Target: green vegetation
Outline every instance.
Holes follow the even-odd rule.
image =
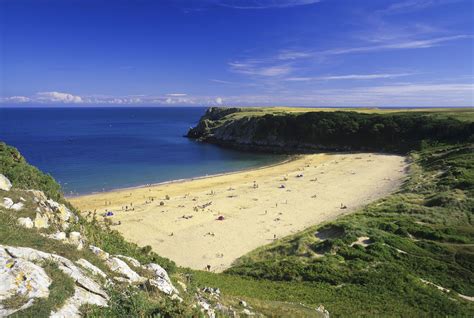
[[[36,301],[34,305],[26,309],[11,315],[11,317],[49,317],[49,316],[53,310],[58,310],[65,301],[74,294],[74,281],[60,270],[55,263],[47,263],[44,268],[47,274],[52,280],[49,297],[45,299],[40,299]]]
[[[235,146],[240,143],[273,151],[278,150],[272,140],[284,141],[279,147],[289,147],[294,151],[313,151],[317,149],[366,149],[408,152],[412,163],[409,177],[399,192],[371,204],[356,213],[325,224],[313,227],[260,248],[239,259],[232,268],[220,274],[177,268],[174,263],[152,252],[150,247],[140,247],[124,240],[120,234],[95,220],[89,222],[82,218],[68,231],[79,231],[87,237],[89,242],[111,253],[131,256],[143,263],[156,262],[163,266],[175,280],[186,281],[188,291],[180,290],[185,302],[179,303],[145,288],[135,289],[117,284],[107,292],[111,297],[109,309],[83,305],[82,312],[89,317],[158,317],[199,316],[199,310],[192,307],[196,289],[206,286],[219,287],[223,293],[221,304],[238,308],[240,299],[247,301],[255,310],[270,316],[274,315],[311,317],[320,315],[313,309],[322,304],[335,316],[473,316],[474,304],[461,296],[474,296],[474,147],[473,142],[474,110],[401,111],[382,112],[370,109],[347,112],[327,110],[267,108],[263,109],[216,109],[208,111],[196,128],[190,131],[190,136],[212,142]],[[84,258],[110,274],[101,261],[87,249],[79,251],[72,246],[43,237],[40,230],[20,228],[16,223],[17,216],[35,216],[26,189],[39,189],[57,201],[67,203],[54,179],[28,164],[15,148],[0,143],[0,172],[12,180],[13,188],[8,195],[17,202],[21,196],[27,198],[25,209],[13,215],[0,208],[0,244],[26,246],[61,255],[73,260]],[[53,281],[50,298],[39,301],[32,307],[16,316],[48,316],[51,310],[58,308],[73,292],[73,283],[51,263],[46,268]],[[24,298],[14,296],[3,304],[10,307],[22,306]],[[447,288],[450,292],[441,291],[435,285]]]
[[[317,109],[305,112],[284,112],[260,110],[244,110],[237,108],[222,109],[218,108],[211,108],[201,119],[197,127],[193,128],[189,131],[188,136],[221,145],[252,150],[258,150],[280,152],[303,152],[319,150],[367,150],[405,153],[409,151],[421,149],[424,142],[435,143],[470,142],[474,133],[474,122],[460,120],[451,116],[458,112],[400,112],[366,113],[351,111],[317,111]],[[474,111],[467,110],[462,112],[463,116],[473,117]],[[256,117],[254,113],[261,114]]]
[[[375,315],[416,316],[434,314],[440,315],[471,316],[474,309],[473,304],[457,295],[474,296],[474,230],[473,226],[474,196],[474,146],[470,144],[429,147],[412,155],[413,162],[410,178],[398,193],[369,205],[359,212],[318,227],[314,227],[261,248],[241,258],[223,275],[200,273],[194,274],[199,282],[220,287],[224,292],[236,296],[291,302],[300,301],[313,307],[323,303],[332,315]],[[432,285],[427,285],[422,279],[451,290],[450,294],[445,294]],[[367,237],[366,246],[351,244],[361,237]]]
[[[38,169],[28,164],[23,156],[18,151],[16,148],[9,146],[2,142],[0,142],[0,173],[6,176],[16,188],[23,189],[38,189],[43,191],[46,195],[54,200],[59,201],[63,198],[63,196],[60,185],[49,175],[43,173]]]

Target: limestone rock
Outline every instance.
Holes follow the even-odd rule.
[[[84,272],[71,261],[64,257],[54,254],[47,253],[30,248],[22,247],[13,247],[9,246],[5,248],[8,253],[17,259],[24,259],[30,261],[51,261],[57,264],[59,269],[74,280],[76,284],[93,293],[101,296],[107,300],[108,296],[98,283],[86,276]]]
[[[24,203],[23,202],[19,202],[14,204],[9,208],[16,211],[19,211],[23,209],[24,205]]]
[[[0,203],[1,206],[7,209],[10,209],[13,204],[14,204],[13,200],[7,197],[6,197],[4,198],[3,199],[3,203]]]
[[[75,265],[69,260],[65,258],[55,254],[51,254],[51,258],[57,262],[59,269],[76,281],[76,284],[93,293],[101,296],[105,299],[109,298],[100,285],[90,278],[84,274],[84,273],[80,268]]]
[[[171,282],[166,270],[159,265],[154,263],[149,263],[151,264],[144,265],[144,268],[148,270],[153,272],[157,278],[158,277],[164,279],[169,282]]]
[[[252,312],[248,309],[246,308],[242,310],[242,314],[243,314],[247,316],[253,316],[256,314]]]
[[[10,315],[15,312],[30,307],[34,302],[34,298],[47,298],[49,295],[49,287],[51,283],[51,279],[47,275],[45,271],[39,266],[27,260],[11,258],[4,248],[0,246],[0,313],[0,317]],[[1,304],[4,300],[19,294],[24,296],[27,298],[27,302],[18,308],[12,309],[5,309]]]
[[[119,258],[127,261],[133,265],[135,267],[139,267],[137,268],[141,267],[141,265],[139,261],[134,258],[122,255],[114,255]]]
[[[149,281],[149,285],[158,289],[164,293],[170,295],[174,293],[179,295],[179,292],[173,285],[166,271],[159,265],[154,263],[150,263],[142,267],[154,273],[155,277]]]
[[[46,201],[47,199],[46,195],[42,191],[38,190],[27,190],[27,192],[29,192],[33,194],[34,200],[37,204],[38,203],[42,201]]]
[[[77,246],[78,251],[79,250],[82,250],[84,243],[81,233],[77,232],[71,232],[69,235],[69,237],[68,242],[73,245]]]
[[[75,262],[95,275],[97,275],[103,278],[106,278],[106,274],[101,270],[99,268],[92,264],[88,261],[84,259],[79,259],[79,260]]]
[[[172,295],[175,291],[174,287],[169,283],[165,280],[161,278],[156,278],[158,279],[149,279],[147,282],[148,286],[154,288],[155,288],[168,295]]]
[[[198,300],[198,304],[201,308],[201,311],[206,314],[210,318],[215,318],[216,316],[215,312],[211,305],[211,304],[208,303],[207,300],[201,297],[199,297]]]
[[[37,228],[48,228],[49,226],[49,220],[47,216],[37,212],[36,215],[34,222],[34,226]]]
[[[30,248],[25,247],[21,247],[3,246],[0,245],[0,248],[4,247],[6,251],[15,258],[21,258],[30,261],[37,261],[45,259],[48,259],[50,254]]]
[[[28,217],[24,218],[25,217],[18,218],[18,221],[17,221],[20,226],[27,228],[33,228],[34,225],[32,220]]]
[[[97,256],[103,260],[106,260],[110,258],[109,253],[108,253],[97,247],[92,245],[89,245],[89,249]]]
[[[128,278],[120,277],[113,277],[114,280],[121,283],[131,284],[132,283]]]
[[[76,286],[74,295],[66,301],[66,302],[59,310],[55,312],[53,311],[50,316],[52,318],[72,318],[81,317],[80,310],[80,306],[87,304],[95,305],[103,307],[107,307],[107,302],[104,298],[100,296],[90,292],[80,287]]]
[[[9,191],[11,189],[12,185],[9,179],[2,174],[0,174],[0,190],[7,191]]]
[[[47,235],[47,237],[52,239],[62,241],[66,240],[66,233],[64,232],[59,231],[53,234]]]
[[[129,279],[132,283],[139,282],[143,282],[145,279],[139,275],[128,266],[125,262],[120,259],[116,257],[112,257],[106,260],[106,262],[107,266],[113,271]]]
[[[323,318],[329,318],[330,316],[329,312],[328,312],[323,305],[321,305],[315,310],[318,312],[322,315]]]

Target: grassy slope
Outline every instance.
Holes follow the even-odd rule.
[[[227,294],[244,298],[257,305],[260,301],[302,302],[313,307],[323,303],[333,315],[390,315],[397,316],[442,315],[472,316],[474,309],[473,303],[457,297],[458,293],[474,297],[474,230],[473,226],[474,196],[474,150],[472,143],[460,145],[424,145],[424,149],[411,154],[413,162],[409,180],[398,193],[369,205],[357,213],[318,227],[311,228],[258,249],[243,257],[225,274],[194,272],[198,284],[218,286]],[[427,116],[456,119],[469,122],[474,122],[474,109],[437,109],[426,113]],[[274,113],[286,114],[287,109],[277,108],[246,109],[241,112],[228,115],[222,120]],[[366,247],[350,244],[363,236],[370,237],[370,245]],[[423,283],[421,278],[454,291],[447,295],[431,285]],[[334,236],[325,240],[318,239],[315,234],[319,230],[328,231]],[[308,109],[291,109],[295,114]],[[361,110],[369,113],[375,110]]]
[[[458,297],[457,293],[474,297],[474,229],[472,225],[474,206],[474,149],[472,145],[433,147],[412,155],[415,161],[409,180],[398,193],[371,204],[357,213],[319,227],[314,227],[261,248],[243,257],[224,275],[205,273],[195,273],[197,280],[203,284],[219,286],[228,294],[242,297],[295,302],[300,301],[313,307],[323,303],[332,315],[393,315],[398,316],[443,315],[470,316],[474,311],[473,304]],[[367,247],[349,245],[361,236],[370,237],[372,244]],[[420,278],[453,290],[451,294],[445,294],[433,287],[423,283]],[[317,238],[315,232],[327,229],[332,237],[323,241]]]
[[[0,142],[0,173],[4,174],[12,181],[13,187],[9,192],[0,191],[0,198],[10,197],[16,202],[22,197],[26,198],[27,202],[24,209],[19,212],[13,212],[0,207],[0,244],[7,245],[29,247],[63,256],[73,261],[84,258],[100,268],[110,276],[114,276],[101,260],[87,249],[79,251],[73,246],[43,237],[41,233],[55,232],[54,228],[40,230],[36,229],[26,229],[17,225],[17,218],[21,216],[34,218],[35,214],[32,195],[24,190],[31,189],[41,190],[46,193],[49,197],[61,202],[68,203],[64,198],[59,185],[49,176],[28,164],[15,148]],[[117,285],[108,291],[112,298],[111,306],[105,309],[86,306],[83,310],[86,315],[99,317],[110,316],[150,316],[154,315],[171,316],[189,315],[196,310],[190,307],[192,295],[182,294],[186,301],[183,305],[152,291],[128,289],[122,286]],[[88,222],[81,218],[79,222],[69,229],[69,231],[79,231],[85,234],[89,243],[100,247],[113,254],[120,254],[133,257],[144,263],[154,262],[160,264],[172,275],[172,279],[178,275],[176,265],[170,260],[163,258],[152,252],[150,247],[140,247],[135,244],[127,242],[117,231],[101,227],[95,222]],[[39,300],[31,307],[14,315],[14,317],[48,317],[51,311],[60,308],[66,299],[73,294],[74,282],[53,264],[46,264],[45,269],[53,280],[50,290],[50,295],[48,299]],[[25,301],[19,297],[14,297],[7,300],[5,305],[19,307]]]
[[[314,108],[292,107],[248,107],[246,108],[241,108],[241,112],[231,114],[225,118],[228,119],[236,119],[248,116],[261,116],[269,114],[297,114],[309,112],[317,112],[322,111],[326,112],[343,111],[350,111],[369,114],[385,114],[408,113],[414,113],[418,114],[423,113],[431,116],[435,116],[445,118],[449,117],[464,121],[474,122],[474,110],[471,108],[428,108],[406,109],[394,109],[372,108]]]

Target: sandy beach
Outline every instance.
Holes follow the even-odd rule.
[[[364,205],[396,190],[404,179],[406,167],[405,157],[392,155],[359,153],[355,154],[317,154],[300,156],[288,162],[265,168],[211,177],[89,195],[70,198],[71,202],[86,215],[95,211],[101,220],[103,212],[112,211],[114,215],[109,217],[115,226],[126,238],[142,246],[149,245],[159,254],[175,261],[178,265],[198,269],[205,269],[209,264],[212,271],[219,272],[229,267],[234,260],[260,246],[282,237],[351,212]]]

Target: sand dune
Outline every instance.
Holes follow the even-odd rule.
[[[126,238],[141,245],[151,245],[156,252],[175,261],[179,265],[203,270],[209,264],[212,271],[221,271],[229,267],[235,259],[258,247],[269,243],[273,240],[350,212],[397,189],[404,177],[406,165],[404,157],[378,154],[317,154],[301,156],[289,162],[271,167],[207,178],[110,192],[71,198],[72,203],[83,211],[96,211],[101,214],[106,211],[113,211],[112,221],[122,223],[115,226]]]

